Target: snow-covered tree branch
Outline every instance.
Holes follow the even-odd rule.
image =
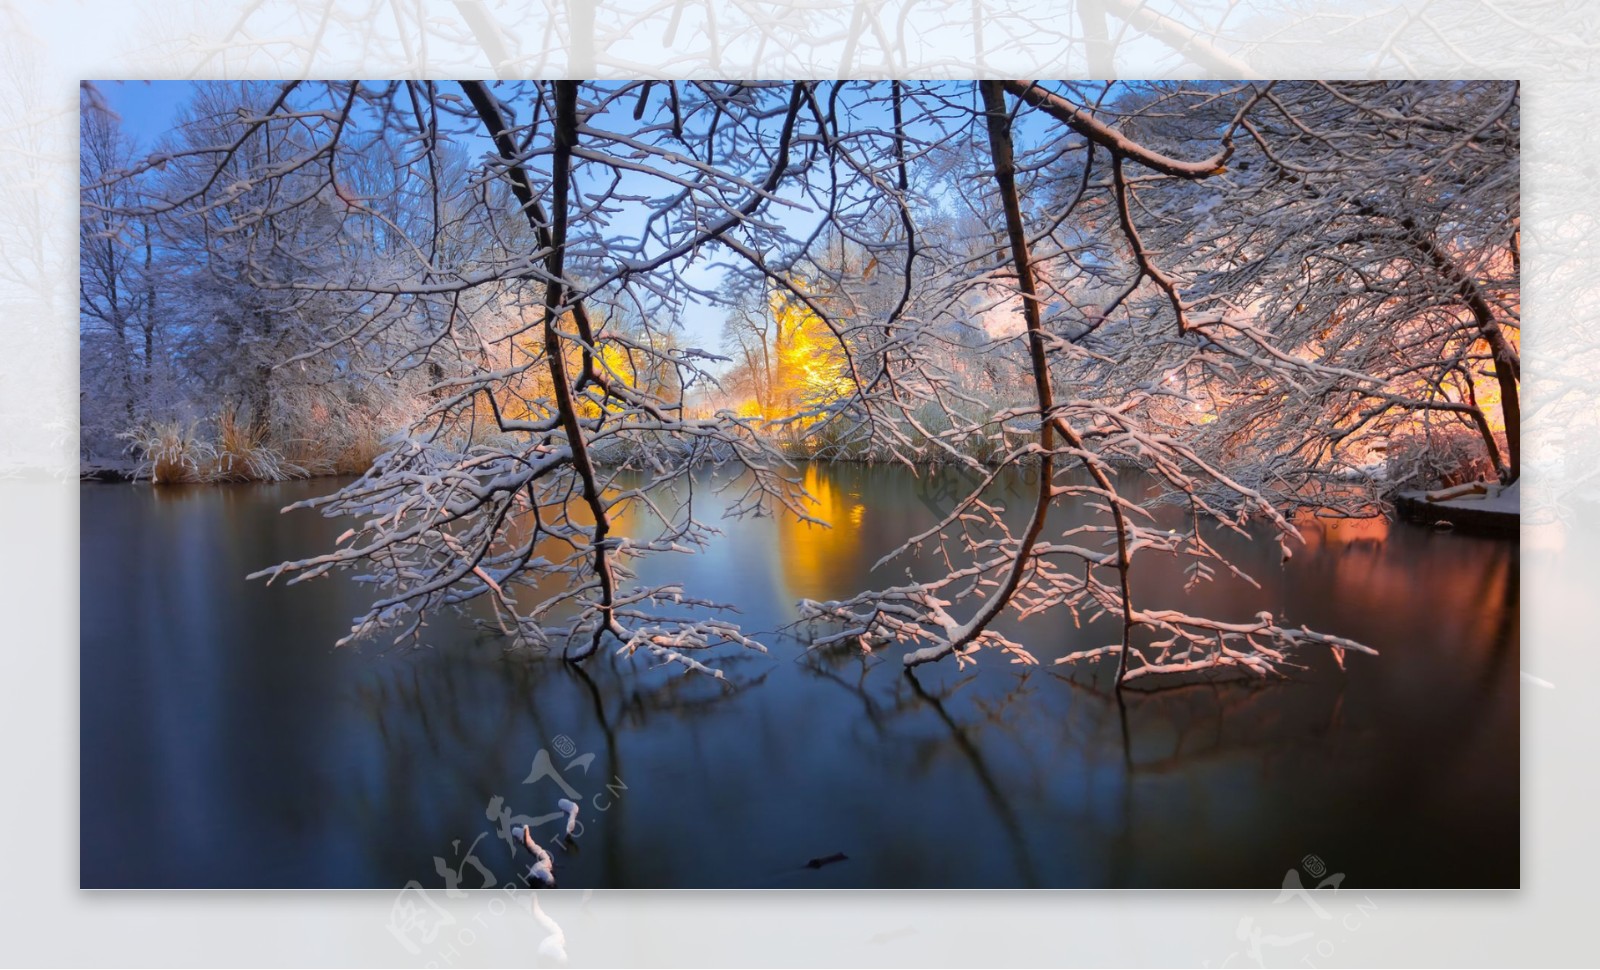
[[[349,636],[415,635],[436,611],[471,606],[515,643],[582,660],[608,648],[708,672],[718,647],[761,649],[707,592],[636,581],[640,557],[694,554],[727,525],[700,519],[701,470],[734,495],[729,514],[813,517],[795,461],[848,460],[959,468],[969,484],[945,517],[879,564],[919,574],[835,601],[799,603],[797,629],[813,647],[899,648],[906,664],[977,661],[988,647],[1021,664],[1046,660],[1005,632],[1009,621],[1044,613],[1116,621],[1115,640],[1047,659],[1060,663],[1115,657],[1117,685],[1160,675],[1282,671],[1300,648],[1367,652],[1360,644],[1272,616],[1200,616],[1188,605],[1134,600],[1140,562],[1162,556],[1184,562],[1195,585],[1221,573],[1248,581],[1213,541],[1224,530],[1295,548],[1297,513],[1373,514],[1395,483],[1486,470],[1510,481],[1519,470],[1517,85],[1492,83],[681,82],[340,82],[205,87],[179,130],[140,162],[98,121],[84,173],[85,366],[111,378],[141,460],[160,478],[202,463],[164,462],[166,433],[213,422],[212,472],[225,451],[280,474],[346,469],[360,476],[307,506],[355,521],[334,549],[258,573],[296,583],[346,569],[375,589]],[[1023,474],[1031,484],[1025,522],[995,499],[998,481]],[[315,447],[343,417],[367,431],[332,458]],[[721,322],[722,346],[694,346],[684,325],[711,315]],[[1153,503],[1181,506],[1188,529],[1156,528]],[[1436,459],[1460,440],[1464,457],[1448,469]]]

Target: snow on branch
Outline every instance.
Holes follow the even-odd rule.
[[[436,615],[462,611],[519,646],[582,660],[608,649],[716,677],[718,655],[763,648],[700,591],[638,581],[645,557],[697,554],[728,526],[703,518],[708,487],[732,517],[824,518],[803,492],[797,461],[893,462],[949,491],[937,512],[875,566],[878,587],[800,602],[798,626],[814,649],[895,650],[905,663],[1042,660],[1014,624],[1039,615],[1121,626],[1112,644],[1068,652],[1057,662],[1115,661],[1118,684],[1157,676],[1290,670],[1297,650],[1370,653],[1357,643],[1273,619],[1207,618],[1188,602],[1135,602],[1135,574],[1154,558],[1181,562],[1193,589],[1217,577],[1255,583],[1213,540],[1219,529],[1293,553],[1296,511],[1372,514],[1398,480],[1426,469],[1385,459],[1390,443],[1463,441],[1504,477],[1515,477],[1519,456],[1518,89],[1502,83],[1149,82],[1099,88],[1032,82],[717,82],[344,82],[206,86],[158,153],[138,162],[98,111],[85,114],[83,368],[115,398],[100,419],[106,440],[146,442],[152,468],[171,449],[182,473],[184,429],[249,430],[262,468],[353,471],[355,479],[306,505],[349,526],[334,548],[253,574],[296,584],[342,572],[374,591],[346,637],[419,637]],[[1115,2],[1109,13],[1184,45],[1181,27]],[[192,401],[226,402],[235,421],[195,422]],[[1182,511],[1182,529],[1156,525],[1162,502]]]

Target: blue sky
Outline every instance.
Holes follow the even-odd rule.
[[[134,142],[136,154],[149,153],[160,138],[173,128],[182,109],[191,97],[197,82],[186,81],[91,81],[102,100],[120,117],[123,131]],[[695,298],[686,307],[682,319],[684,344],[720,353],[722,328],[727,310]],[[723,273],[700,260],[689,271],[689,278],[697,286],[714,290]],[[614,229],[623,231],[636,230],[642,225],[642,218],[629,227],[629,220],[625,217],[617,220]],[[485,152],[493,149],[486,136],[481,147]]]
[[[134,142],[139,153],[152,151],[157,141],[172,128],[185,104],[190,100],[197,81],[108,81],[92,82],[104,102],[121,117],[123,130]],[[726,310],[700,297],[691,297],[680,319],[683,328],[682,339],[686,345],[720,353]],[[713,248],[684,270],[686,280],[700,289],[714,291],[726,274],[716,263],[734,258]],[[643,230],[645,210],[641,207],[626,207],[612,215],[608,232],[633,237]],[[768,206],[763,217],[785,222],[793,232],[803,234],[815,225],[816,215],[797,209]],[[888,106],[880,102],[854,108],[859,118],[864,111],[869,127],[889,128]],[[612,107],[609,116],[597,119],[601,126],[625,132],[631,123],[626,106],[619,104]],[[473,153],[494,151],[492,145],[480,130],[474,130],[464,137],[482,142],[468,147]],[[780,198],[801,201],[800,189],[791,184],[779,192]],[[620,188],[625,193],[635,187],[629,183],[644,176],[626,175]],[[969,92],[950,92],[957,99],[976,97]]]
[[[138,150],[148,152],[157,138],[172,127],[179,109],[193,91],[193,82],[183,81],[90,81],[110,108],[121,117],[123,131],[135,141]]]

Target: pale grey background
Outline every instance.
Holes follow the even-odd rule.
[[[1527,465],[1524,544],[1523,891],[1342,893],[1324,901],[1326,920],[1298,899],[1275,904],[1275,893],[659,893],[543,894],[537,918],[526,895],[500,906],[484,896],[450,903],[456,924],[418,956],[404,950],[387,928],[394,893],[88,893],[77,890],[78,806],[76,180],[77,80],[108,77],[545,76],[1085,76],[1089,72],[1072,4],[991,0],[862,3],[810,0],[657,3],[265,0],[220,12],[197,0],[84,1],[0,7],[0,506],[0,737],[5,748],[3,958],[23,964],[532,964],[557,948],[556,924],[573,965],[1037,964],[1254,966],[1248,936],[1308,937],[1291,947],[1265,947],[1267,964],[1592,965],[1596,847],[1596,666],[1591,606],[1600,583],[1595,447],[1600,404],[1592,384],[1600,359],[1596,314],[1600,121],[1595,17],[1573,3],[1089,0],[1109,15],[1119,76],[1480,77],[1524,78]]]

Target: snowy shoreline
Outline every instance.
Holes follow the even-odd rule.
[[[1396,511],[1400,519],[1418,524],[1452,528],[1465,532],[1489,535],[1519,535],[1521,523],[1519,482],[1503,488],[1495,487],[1487,494],[1452,498],[1443,500],[1429,500],[1427,493],[1412,491],[1398,493],[1394,500]]]

